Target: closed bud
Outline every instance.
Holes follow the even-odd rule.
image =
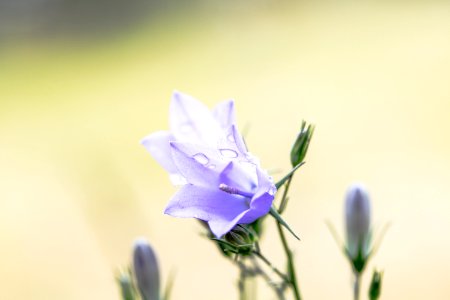
[[[254,243],[257,238],[256,234],[250,226],[246,225],[237,225],[230,231],[224,236],[224,240],[228,243],[220,243],[221,247],[224,252],[229,252],[238,254],[243,255],[250,255],[254,248]]]
[[[159,300],[159,292],[160,284],[159,271],[157,259],[154,251],[148,242],[144,238],[140,238],[135,241],[133,255],[133,267],[136,280],[139,291],[143,300]]]
[[[383,273],[376,270],[374,270],[369,290],[369,299],[371,300],[375,300],[379,299],[381,293],[381,289],[382,279]]]
[[[353,184],[348,190],[346,195],[345,204],[346,237],[346,243],[347,253],[356,271],[361,273],[369,256],[371,237],[371,231],[370,227],[371,221],[371,208],[369,196],[364,186],[357,184]]]
[[[311,139],[314,131],[314,126],[310,124],[307,127],[305,121],[302,121],[301,129],[291,150],[291,163],[294,168],[299,164],[302,163],[306,155],[309,145]]]
[[[118,275],[117,280],[119,284],[121,292],[122,298],[120,299],[125,300],[133,300],[135,299],[134,295],[134,290],[131,277],[130,276],[129,272],[125,272],[123,271]]]

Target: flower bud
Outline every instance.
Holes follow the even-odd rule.
[[[226,234],[224,235],[222,239],[213,238],[216,242],[220,249],[224,255],[229,257],[233,254],[237,254],[245,256],[252,254],[255,247],[255,242],[257,239],[257,234],[251,227],[251,225],[239,224],[236,226]]]
[[[122,300],[133,300],[135,299],[134,295],[134,291],[132,281],[129,273],[127,272],[122,272],[118,275],[117,280],[119,284],[121,292]]]
[[[302,163],[306,155],[310,141],[312,137],[314,130],[314,126],[310,124],[306,128],[306,122],[302,120],[302,123],[300,131],[298,134],[297,138],[291,150],[291,163],[293,167],[297,166],[298,164]]]
[[[225,236],[225,240],[235,247],[236,253],[243,255],[247,255],[251,254],[254,247],[254,243],[256,239],[256,235],[251,228],[246,225],[237,225],[229,232]]]
[[[364,186],[359,184],[353,184],[348,190],[346,195],[345,204],[346,237],[346,242],[347,254],[352,262],[356,271],[360,273],[363,269],[369,255],[369,250],[371,239],[370,221],[371,213],[370,200],[367,192]]]
[[[381,292],[381,286],[383,273],[376,270],[374,270],[369,290],[369,299],[371,300],[375,300],[379,299]]]
[[[159,271],[157,259],[154,251],[148,242],[144,238],[140,238],[135,241],[133,255],[133,266],[137,284],[140,293],[143,300],[159,300],[159,290],[160,284]]]

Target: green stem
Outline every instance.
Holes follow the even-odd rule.
[[[240,272],[239,281],[238,279],[239,295],[239,299],[242,300],[252,300],[252,294],[251,285],[252,285],[251,281],[254,280],[254,275],[252,271],[246,266],[244,262],[236,260],[235,261],[239,268]]]
[[[360,285],[361,275],[359,272],[355,272],[354,292],[354,300],[359,300],[360,289]]]
[[[263,254],[258,251],[254,251],[253,253],[259,258],[268,266],[279,276],[285,281],[289,281],[289,278],[275,267]]]
[[[277,227],[286,257],[288,263],[289,281],[289,282],[291,286],[296,300],[300,300],[302,299],[300,293],[300,292],[297,281],[295,269],[292,252],[289,248],[283,229],[280,223],[277,222]]]
[[[242,300],[246,300],[245,287],[246,276],[245,271],[241,269],[238,283],[239,291],[239,299]]]
[[[282,286],[278,286],[269,276],[260,266],[257,261],[254,257],[251,257],[254,265],[255,272],[261,276],[272,289],[273,289],[279,300],[286,300],[285,296],[284,295],[284,289]]]
[[[289,190],[290,184],[292,180],[293,176],[292,177],[293,173],[288,179],[285,185],[285,187],[283,193],[281,202],[278,210],[279,214],[282,214],[285,209],[287,205],[288,198],[287,195]]]

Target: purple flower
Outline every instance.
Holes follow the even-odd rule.
[[[242,137],[237,129],[234,108],[234,102],[230,100],[220,103],[211,111],[204,105],[192,97],[178,92],[174,92],[170,108],[170,131],[162,131],[156,132],[144,138],[141,142],[151,154],[168,172],[173,183],[182,186],[169,202],[164,213],[177,217],[194,218],[206,221],[215,236],[220,237],[229,231],[237,224],[248,224],[268,213],[272,204],[276,190],[271,178],[260,166],[258,159],[248,152]]]

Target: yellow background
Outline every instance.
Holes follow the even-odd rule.
[[[393,223],[379,251],[370,264],[363,282],[364,298],[372,269],[376,266],[385,271],[382,299],[450,299],[450,251],[450,187],[449,182],[450,160],[450,5],[446,2],[332,1],[317,5],[267,2],[263,5],[253,2],[247,5],[222,5],[218,2],[197,10],[172,12],[119,37],[95,41],[49,40],[32,39],[1,45],[0,61],[0,299],[119,299],[114,276],[119,267],[128,264],[132,242],[136,236],[146,236],[158,251],[164,280],[171,271],[176,275],[172,299],[236,299],[236,269],[223,259],[212,244],[200,236],[201,228],[194,220],[177,219],[161,214],[174,189],[163,170],[138,143],[141,138],[154,131],[168,128],[168,108],[172,90],[177,89],[195,96],[211,107],[220,100],[235,98],[240,128],[249,127],[247,139],[251,151],[260,158],[265,168],[283,170],[273,176],[280,178],[289,168],[288,152],[303,118],[316,124],[316,130],[305,165],[294,180],[286,219],[302,238],[302,242],[289,241],[294,245],[301,289],[305,299],[351,299],[351,276],[348,266],[324,224],[329,219],[343,236],[343,195],[348,185],[355,181],[365,182],[372,196],[374,228],[379,229],[384,223]],[[281,267],[284,263],[273,223],[269,220],[262,250]],[[264,283],[260,283],[260,299],[274,299]]]

